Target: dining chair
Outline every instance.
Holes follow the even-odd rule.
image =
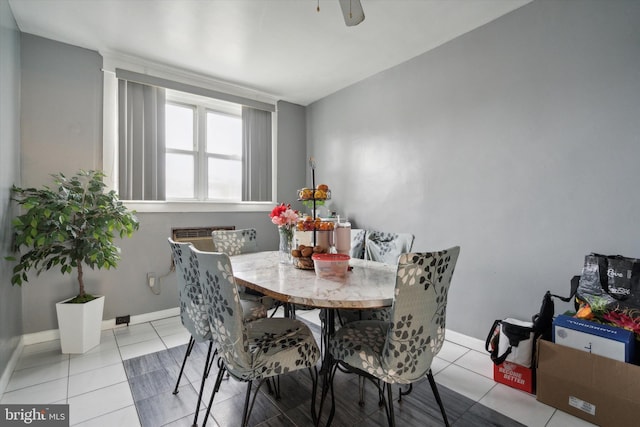
[[[397,265],[398,260],[401,254],[411,252],[415,235],[408,233],[393,233],[367,230],[363,241],[364,247],[364,259],[393,265]],[[379,309],[355,310],[339,310],[338,315],[341,324],[357,320],[378,320],[389,321],[390,317],[390,312],[389,308],[381,308]]]
[[[412,248],[414,239],[413,234],[407,233],[393,233],[377,231],[367,231],[365,239],[364,259],[380,262],[393,265],[397,264],[400,254],[410,252]]]
[[[243,310],[229,257],[223,253],[213,253],[203,252],[191,247],[190,250],[193,264],[197,265],[211,329],[217,343],[221,363],[205,417],[205,425],[212,407],[215,396],[226,370],[233,378],[247,383],[247,387],[241,423],[242,427],[248,425],[252,409],[260,387],[267,380],[305,368],[309,369],[313,385],[311,413],[315,424],[315,391],[317,383],[317,372],[316,365],[320,356],[319,349],[309,328],[301,321],[289,318],[264,318],[249,322],[243,322]],[[259,382],[255,390],[251,389],[254,380]]]
[[[230,256],[246,253],[255,252],[258,250],[257,241],[257,231],[253,228],[246,228],[248,229],[226,230],[216,230],[212,231],[212,239],[215,247],[215,251],[224,253]]]
[[[389,427],[395,426],[391,384],[409,385],[410,390],[413,383],[427,377],[446,426],[450,425],[431,370],[432,360],[441,349],[445,336],[446,311],[448,290],[458,257],[460,248],[456,246],[443,251],[426,253],[407,253],[400,256],[397,269],[394,301],[390,311],[390,322],[375,320],[356,321],[346,324],[337,331],[329,342],[329,350],[334,363],[329,372],[331,388],[332,406],[328,426],[333,418],[335,407],[333,380],[338,366],[343,371],[356,373],[372,381],[378,388],[380,399],[385,408]]]
[[[247,253],[257,252],[258,248],[257,243],[257,231],[253,228],[245,228],[247,229],[227,230],[216,230],[212,231],[212,238],[214,246],[216,252],[221,252],[231,256]],[[240,286],[240,299],[247,301],[253,301],[262,304],[266,310],[274,308],[274,302],[271,298],[251,289]]]
[[[198,414],[205,383],[217,351],[213,350],[214,342],[207,312],[204,303],[201,285],[198,278],[199,273],[193,264],[189,263],[191,242],[176,242],[168,238],[176,271],[176,276],[180,305],[180,316],[182,324],[190,332],[190,337],[173,394],[178,394],[179,386],[186,363],[196,343],[201,342],[209,342],[208,347],[193,424],[197,425]],[[243,321],[248,322],[261,318],[266,317],[267,312],[261,304],[248,301],[240,303],[244,306],[244,313]]]
[[[362,229],[351,229],[351,241],[350,252],[349,254],[351,258],[364,259],[365,249],[365,242],[366,230]]]

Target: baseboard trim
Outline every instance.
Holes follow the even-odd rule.
[[[465,347],[481,352],[485,352],[485,342],[479,339],[469,336],[465,335],[461,333],[446,329],[445,338],[446,340]]]
[[[129,325],[138,324],[180,315],[180,311],[179,307],[131,316]],[[58,329],[52,329],[23,335],[22,338],[23,345],[28,345],[60,339],[60,334]],[[103,330],[126,328],[128,325],[115,325],[115,318],[102,321],[101,329]]]
[[[3,395],[6,388],[17,364],[20,356],[22,352],[24,345],[24,339],[22,335],[19,339],[18,344],[14,350],[9,361],[5,367],[0,378],[0,397]]]

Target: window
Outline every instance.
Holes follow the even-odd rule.
[[[273,160],[273,131],[275,104],[185,83],[116,68],[115,79],[105,78],[105,139],[104,160],[105,168],[115,172],[114,186],[122,199],[131,202],[161,201],[194,202],[162,205],[162,211],[175,209],[177,213],[185,208],[191,211],[230,210],[239,208],[242,201],[243,209],[261,209],[264,202],[272,202],[274,177]],[[111,128],[111,117],[118,117]],[[200,202],[222,202],[215,205]]]
[[[193,200],[242,201],[242,165],[243,155],[241,107],[236,104],[168,91],[165,112],[166,168],[166,200]]]

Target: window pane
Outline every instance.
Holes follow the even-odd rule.
[[[194,180],[195,168],[194,155],[167,153],[166,156],[166,197],[169,199],[182,199],[186,198],[190,199],[194,198]]]
[[[242,121],[240,117],[208,111],[207,114],[207,152],[228,155],[242,155]]]
[[[208,199],[241,200],[241,185],[242,163],[238,160],[228,160],[208,158]]]
[[[193,108],[170,104],[166,104],[165,121],[166,143],[167,148],[171,148],[185,150],[194,150],[194,137],[193,133],[194,127],[194,112]]]

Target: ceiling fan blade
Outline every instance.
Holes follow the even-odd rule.
[[[362,22],[365,18],[364,12],[361,4],[360,0],[339,0],[346,26],[353,26],[357,25]]]

